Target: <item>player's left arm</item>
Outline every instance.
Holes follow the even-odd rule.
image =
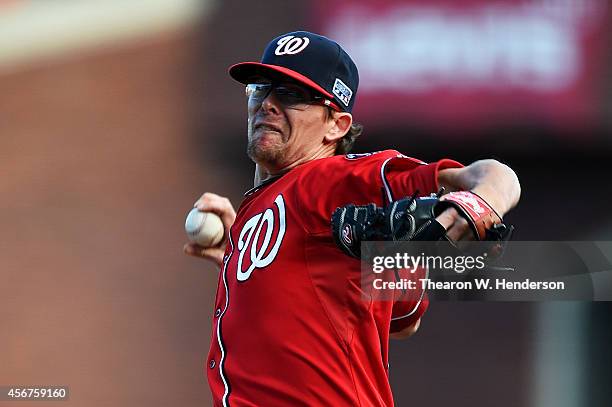
[[[421,321],[421,317],[409,326],[399,331],[390,333],[390,338],[395,339],[406,339],[410,337],[416,333],[420,326]]]
[[[516,173],[508,166],[492,159],[477,161],[465,167],[443,169],[438,172],[437,181],[440,187],[444,187],[447,192],[464,190],[476,193],[488,203],[499,215],[503,216],[518,203],[521,192],[520,184]],[[453,240],[458,240],[470,238],[471,232],[467,222],[454,208],[449,208],[436,219],[447,229],[447,235]]]
[[[520,184],[514,171],[509,167],[495,160],[482,160],[475,162],[468,166],[460,168],[451,168],[440,170],[437,177],[438,186],[445,188],[446,192],[465,190],[471,191],[482,197],[501,217],[518,204],[521,192]],[[454,208],[449,208],[436,218],[447,230],[447,235],[453,240],[469,239],[473,237],[469,224]],[[396,339],[404,339],[410,337],[419,329],[420,319],[413,324],[397,332],[391,333],[390,337]]]

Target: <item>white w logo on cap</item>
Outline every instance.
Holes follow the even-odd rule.
[[[300,38],[290,35],[282,38],[277,41],[277,47],[275,50],[275,54],[280,56],[283,55],[292,54],[290,55],[296,54],[304,50],[309,44],[309,38],[305,37]]]

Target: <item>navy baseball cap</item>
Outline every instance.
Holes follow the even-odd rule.
[[[273,79],[280,77],[287,76],[327,97],[343,111],[351,113],[354,103],[359,81],[358,70],[352,59],[342,48],[339,44],[323,36],[305,31],[297,31],[284,34],[275,38],[267,45],[260,62],[244,62],[233,65],[229,68],[229,75],[240,83],[247,84],[255,76]]]

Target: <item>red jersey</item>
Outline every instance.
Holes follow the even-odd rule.
[[[373,202],[380,206],[418,191],[423,196],[438,191],[437,172],[441,169],[461,166],[454,161],[444,160],[430,164],[404,156],[393,149],[370,154],[351,154],[310,161],[248,192],[238,211],[235,222],[231,228],[216,296],[211,347],[205,367],[215,406],[393,406],[393,400],[388,378],[388,341],[390,332],[399,331],[417,321],[427,309],[427,298],[422,295],[410,301],[367,301],[362,295],[360,284],[361,263],[345,254],[334,244],[329,219],[336,208],[351,203],[363,205]]]

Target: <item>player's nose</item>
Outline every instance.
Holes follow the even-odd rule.
[[[276,96],[274,90],[265,97],[261,104],[263,110],[267,113],[279,114],[281,111],[281,104]]]

